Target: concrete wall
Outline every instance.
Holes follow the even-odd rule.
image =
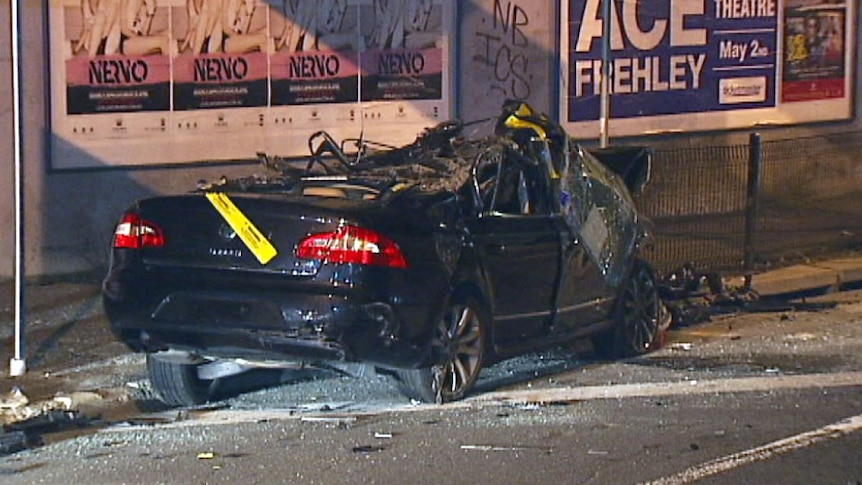
[[[497,0],[476,0],[468,2],[459,2],[458,65],[457,74],[458,86],[457,111],[463,120],[470,121],[495,116],[505,99],[525,99],[542,112],[551,113],[555,110],[553,103],[556,82],[554,74],[555,28],[555,2],[548,2]]]
[[[156,194],[181,192],[192,188],[199,178],[213,179],[223,174],[248,173],[250,167],[209,166],[151,169],[143,170],[105,169],[77,172],[52,172],[48,170],[47,62],[45,56],[47,36],[44,30],[44,2],[23,2],[25,88],[26,234],[26,263],[28,276],[54,275],[98,269],[107,264],[108,246],[113,226],[122,209],[139,197]],[[555,32],[556,2],[538,2],[495,0],[458,1],[456,113],[466,121],[494,116],[503,100],[514,97],[526,99],[543,111],[556,114]],[[8,35],[0,38],[0,173],[0,280],[13,275],[14,227],[12,176],[11,54]],[[612,141],[643,142],[666,148],[745,143],[750,130],[737,130]],[[858,115],[862,104],[857,95],[856,118],[849,122],[816,124],[760,130],[767,140],[862,128]],[[0,0],[0,30],[9,32],[9,0]],[[862,95],[861,69],[858,62],[854,76],[857,94]],[[857,34],[857,53],[862,48]]]

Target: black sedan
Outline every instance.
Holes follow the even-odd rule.
[[[630,196],[649,179],[649,152],[641,149],[619,149],[588,152],[546,117],[519,103],[507,103],[491,137],[465,140],[461,122],[449,122],[423,132],[413,144],[395,149],[358,141],[351,155],[323,131],[308,140],[312,155],[300,162],[260,154],[268,173],[204,184],[191,194],[140,199],[124,213],[115,230],[110,268],[103,284],[103,301],[114,334],[133,350],[146,353],[149,377],[160,398],[171,405],[191,405],[207,401],[222,378],[256,368],[301,363],[362,362],[393,373],[407,396],[430,403],[460,399],[474,384],[484,364],[588,336],[605,355],[621,356],[645,353],[660,344],[666,321],[652,269],[638,255],[649,236],[648,223],[638,214]]]

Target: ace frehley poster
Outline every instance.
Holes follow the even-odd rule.
[[[852,114],[850,67],[853,57],[846,46],[853,45],[855,30],[849,20],[855,18],[854,5],[840,0],[612,0],[610,23],[610,136],[737,128],[766,124],[790,124],[803,122],[848,119]],[[587,138],[598,136],[602,67],[603,0],[567,0],[563,2],[563,40],[560,112],[564,123],[576,137]],[[811,41],[804,40],[804,23],[816,24]]]
[[[409,142],[421,129],[451,117],[451,57],[454,7],[442,0],[51,0],[49,12],[51,30],[52,148],[52,166],[57,169],[122,165],[142,165],[253,158],[256,151],[266,150],[285,156],[307,155],[307,136],[323,128],[337,137],[375,136],[388,143]],[[393,140],[393,133],[406,133],[404,140]]]

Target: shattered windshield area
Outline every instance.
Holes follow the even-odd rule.
[[[562,155],[562,166],[560,172],[559,194],[557,198],[559,202],[561,214],[565,217],[567,224],[577,235],[585,219],[590,201],[588,192],[589,182],[586,178],[586,170],[583,165],[583,159],[580,155],[580,148],[573,140],[568,140]]]
[[[624,274],[626,257],[622,257],[633,250],[632,245],[636,238],[635,214],[629,205],[620,203],[620,197],[629,197],[626,191],[620,189],[620,182],[615,174],[573,141],[569,140],[566,151],[563,155],[563,169],[561,174],[559,200],[561,213],[574,234],[579,235],[591,257],[601,270],[608,284],[617,285]]]

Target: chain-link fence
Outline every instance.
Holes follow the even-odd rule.
[[[862,246],[862,131],[759,143],[757,137],[752,137],[752,144],[667,150],[657,150],[654,154],[651,182],[638,200],[641,210],[655,222],[656,243],[646,254],[659,270],[670,271],[690,262],[700,271],[743,272],[748,269],[781,266]]]

